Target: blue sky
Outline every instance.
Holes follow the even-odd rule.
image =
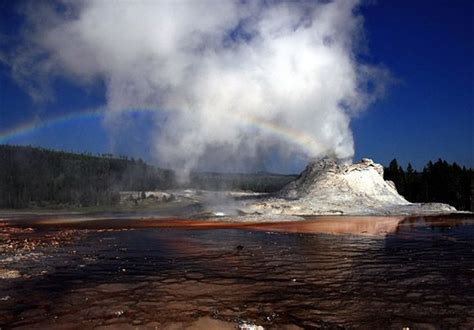
[[[472,1],[451,0],[419,1],[398,1],[386,0],[362,6],[361,11],[364,18],[368,50],[360,60],[382,65],[388,69],[396,79],[396,83],[390,86],[385,97],[353,120],[351,124],[355,141],[355,160],[368,157],[387,165],[391,159],[396,158],[405,166],[409,161],[420,169],[427,161],[441,158],[470,167],[474,166],[474,140],[473,136],[474,120],[473,56],[474,42],[473,22],[474,12]],[[57,149],[97,153],[112,152],[150,160],[151,147],[147,142],[151,127],[148,113],[130,114],[130,125],[127,129],[115,132],[114,137],[105,129],[100,114],[41,124],[51,119],[101,106],[105,101],[105,88],[100,82],[85,88],[62,78],[54,82],[55,101],[40,104],[33,102],[26,92],[12,79],[10,67],[0,60],[0,135],[24,124],[34,122],[36,126],[17,134],[4,135],[1,143],[28,144]],[[16,2],[2,1],[0,5],[0,45],[2,52],[7,52],[17,36],[23,20],[16,13]],[[288,171],[296,171],[300,168],[292,167]]]
[[[410,160],[419,167],[431,159],[442,158],[468,166],[474,166],[473,130],[474,126],[474,96],[473,65],[474,33],[473,20],[474,14],[472,1],[439,1],[380,1],[377,5],[363,7],[371,59],[386,65],[400,81],[397,85],[392,87],[385,99],[376,104],[361,117],[353,121],[353,127],[356,144],[356,156],[368,155],[384,163],[395,157],[405,164]]]

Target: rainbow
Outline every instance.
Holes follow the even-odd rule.
[[[11,128],[1,131],[0,132],[0,143],[6,143],[13,139],[21,137],[35,132],[41,129],[52,127],[75,120],[90,119],[100,119],[105,117],[106,111],[101,108],[77,112],[72,112],[59,116],[42,120],[34,120],[20,124]],[[154,110],[148,109],[126,109],[120,113],[134,113],[151,112]]]
[[[239,120],[241,120],[250,126],[276,136],[281,139],[301,147],[302,151],[310,152],[316,150],[323,151],[327,151],[326,147],[314,139],[314,137],[308,134],[268,120],[258,117],[229,112],[229,114]],[[38,130],[46,128],[76,120],[87,119],[103,119],[107,113],[103,107],[96,109],[69,113],[64,115],[43,120],[33,120],[2,131],[0,131],[0,143],[7,143],[12,140],[33,133]],[[119,111],[120,114],[125,113],[127,114],[142,113],[146,112],[151,113],[163,112],[161,110],[150,108],[132,108]]]
[[[328,151],[326,146],[319,142],[312,136],[302,131],[299,131],[277,123],[257,117],[253,116],[239,116],[239,118],[243,118],[247,123],[251,124],[257,128],[274,135],[279,137],[281,139],[296,145],[300,147],[304,151],[311,153],[317,150],[322,153]]]
[[[98,118],[103,114],[97,111],[89,111],[91,112],[72,113],[62,116],[47,119],[42,121],[38,120],[35,120],[23,123],[8,129],[0,131],[0,143],[7,143],[9,140],[21,137],[21,136],[29,134],[41,129],[54,126],[58,124],[79,118]]]

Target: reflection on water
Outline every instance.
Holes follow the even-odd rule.
[[[18,270],[22,275],[35,274],[14,279],[0,280],[0,324],[28,328],[34,325],[41,328],[54,326],[80,328],[98,326],[116,327],[127,325],[155,328],[195,326],[222,328],[245,321],[271,328],[311,327],[422,328],[431,325],[446,328],[474,328],[474,218],[468,216],[455,217],[395,218],[317,218],[303,223],[229,225],[217,224],[197,230],[189,224],[178,228],[170,222],[163,228],[111,229],[67,229],[73,238],[60,245],[40,245],[33,251],[23,253],[24,259],[10,252],[2,254],[0,267]],[[66,230],[39,226],[31,232],[20,234],[32,240]]]
[[[222,218],[208,219],[187,219],[172,217],[156,217],[142,218],[138,217],[120,218],[112,218],[101,215],[89,216],[70,216],[59,215],[52,217],[36,216],[7,218],[3,220],[4,224],[23,227],[70,228],[94,229],[155,228],[207,229],[245,229],[294,233],[311,233],[383,235],[397,230],[398,226],[406,218],[399,216],[353,216],[349,217],[343,216],[322,216],[306,217],[306,221],[287,221],[281,222],[261,221],[243,220],[229,218],[224,222]]]
[[[310,217],[307,221],[297,222],[286,222],[270,224],[255,224],[248,227],[257,230],[271,231],[291,233],[315,233],[338,234],[369,235],[384,235],[395,232],[400,224],[405,218],[398,216],[385,217],[375,216],[356,216],[352,217],[330,216],[321,216],[317,217]]]

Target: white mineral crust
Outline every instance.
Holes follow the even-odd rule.
[[[244,210],[251,213],[294,215],[322,215],[337,214],[360,215],[386,215],[435,214],[456,212],[456,209],[446,204],[434,203],[411,203],[398,193],[393,182],[383,180],[383,166],[365,158],[359,163],[350,165],[344,164],[338,164],[335,160],[325,159],[310,163],[297,179],[272,196],[252,202],[247,203]]]

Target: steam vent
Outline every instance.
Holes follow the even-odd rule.
[[[291,182],[275,195],[259,201],[249,206],[249,211],[260,213],[282,214],[289,215],[326,215],[335,214],[366,215],[384,215],[389,214],[398,215],[419,214],[448,213],[455,212],[456,209],[446,204],[434,203],[425,203],[421,204],[411,203],[398,193],[392,181],[384,181],[383,174],[383,166],[374,162],[370,159],[364,158],[358,163],[349,165],[339,164],[331,159],[324,159],[319,161],[311,162],[295,181]]]

